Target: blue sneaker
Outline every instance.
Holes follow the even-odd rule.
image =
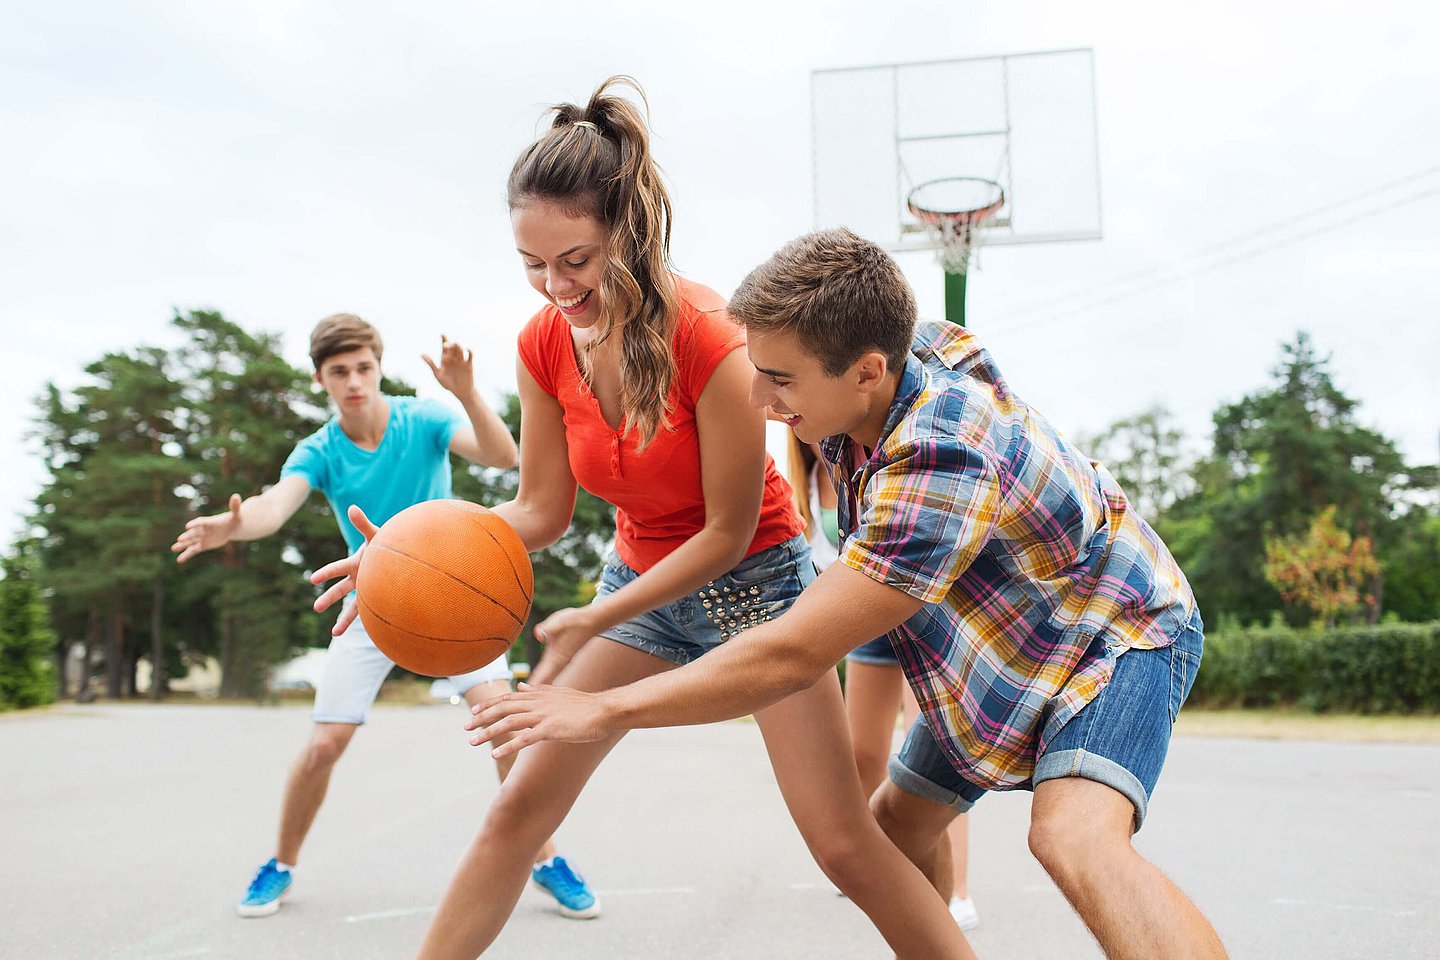
[[[277,870],[277,861],[273,858],[260,867],[250,884],[244,899],[237,904],[237,912],[241,917],[254,918],[270,916],[278,911],[280,898],[289,888],[292,882],[292,872]]]
[[[588,919],[600,916],[601,905],[580,875],[574,871],[563,857],[556,856],[547,863],[532,867],[532,881],[536,886],[550,894],[556,899],[560,913],[564,916],[576,919]]]

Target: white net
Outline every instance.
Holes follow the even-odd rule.
[[[968,220],[948,218],[943,220],[934,228],[941,239],[937,251],[937,260],[947,274],[968,274],[974,250],[974,238],[972,226]]]
[[[976,231],[984,226],[1003,207],[1005,200],[1003,188],[996,181],[974,177],[951,177],[920,184],[911,191],[905,203],[909,212],[938,236],[937,259],[946,273],[967,274],[976,243]]]

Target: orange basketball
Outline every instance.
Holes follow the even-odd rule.
[[[387,521],[364,550],[359,566],[356,589],[359,615],[374,644],[401,667],[425,676],[446,677],[473,671],[505,654],[529,616],[533,593],[533,571],[523,541],[503,519],[480,505],[458,500],[434,500],[410,506]]]

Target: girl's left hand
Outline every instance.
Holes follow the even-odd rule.
[[[552,682],[564,667],[586,643],[598,633],[588,608],[567,608],[555,612],[535,627],[535,636],[546,648],[540,662],[532,674],[531,683],[535,685]]]

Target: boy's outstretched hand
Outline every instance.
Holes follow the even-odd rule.
[[[176,561],[183,564],[194,555],[223,546],[231,540],[241,523],[241,496],[233,493],[228,503],[227,512],[211,516],[192,518],[171,547],[172,552],[179,554]]]
[[[435,378],[440,385],[458,397],[463,397],[474,390],[473,366],[473,352],[466,349],[459,343],[442,334],[441,343],[440,360],[438,364],[427,354],[422,354],[422,358],[430,368]]]
[[[338,577],[342,579],[324,591],[314,604],[315,612],[322,612],[355,589],[359,564],[366,545],[362,545],[355,553],[345,558],[325,565],[311,575],[310,582],[317,585]],[[351,505],[347,511],[348,517],[364,537],[367,545],[373,538],[379,528],[370,522],[359,506]],[[352,604],[343,609],[332,630],[332,636],[338,636],[344,632],[357,616],[357,606]]]
[[[511,735],[509,740],[491,751],[495,759],[510,755],[531,744],[546,740],[581,743],[600,740],[620,732],[607,703],[605,693],[589,693],[565,687],[521,683],[517,692],[504,694],[472,708],[472,716],[464,729],[475,732],[470,741],[472,745],[480,746],[504,735]]]

